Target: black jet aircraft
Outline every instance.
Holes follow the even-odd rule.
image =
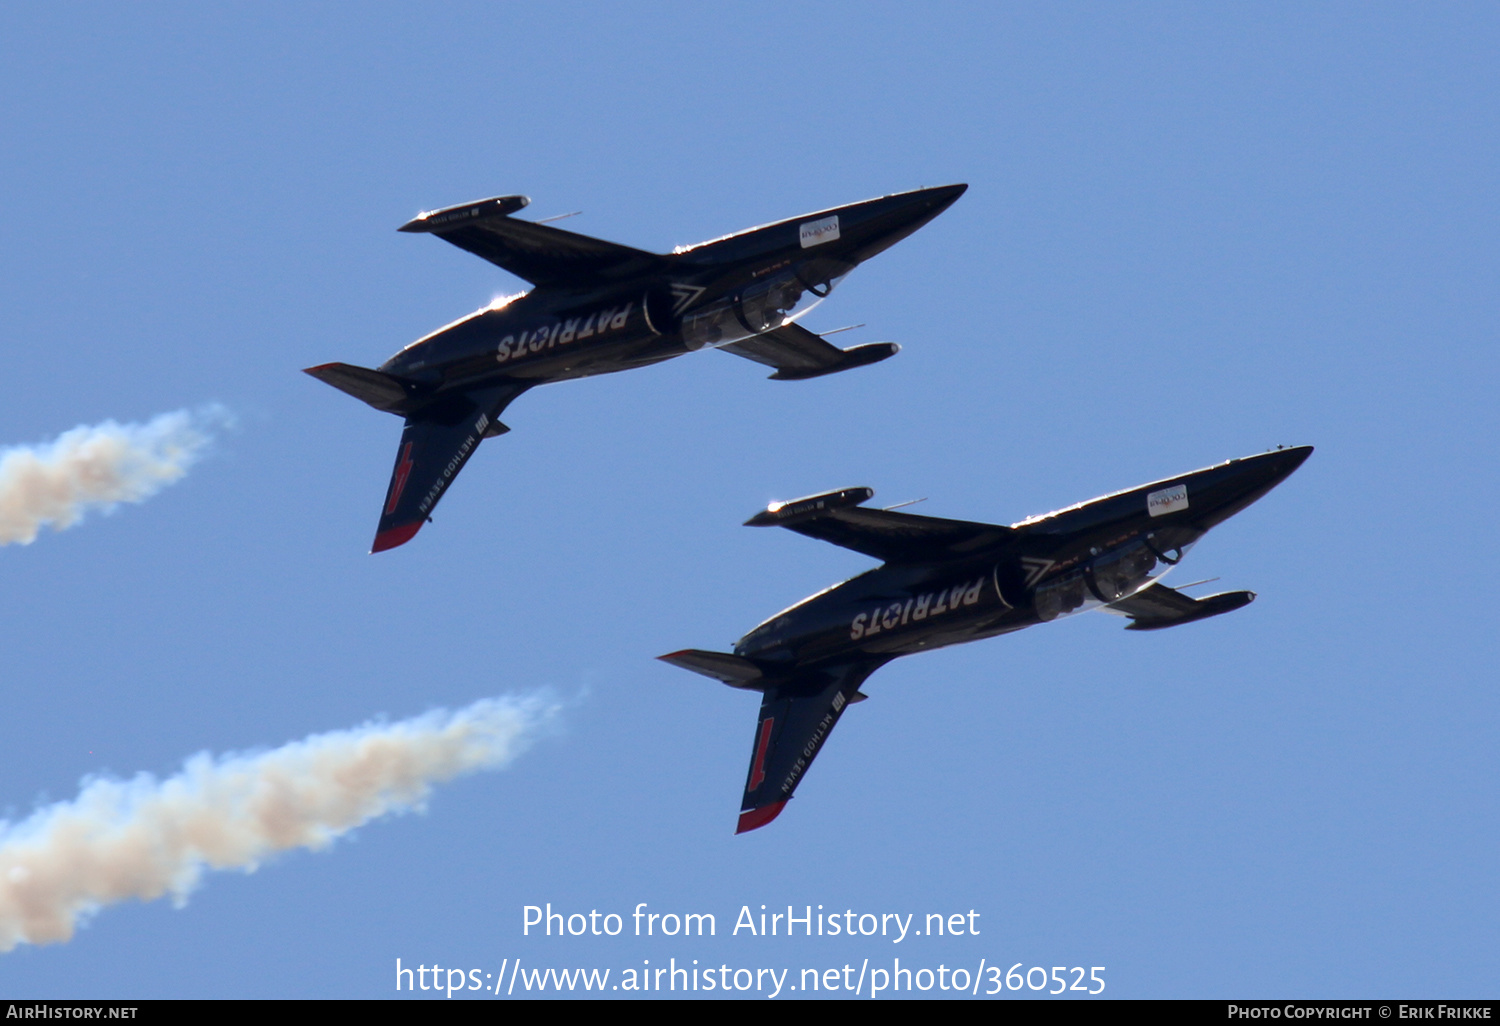
[[[1253,503],[1291,474],[1313,451],[1306,446],[1267,452],[1115,493],[1006,526],[936,518],[863,507],[873,490],[853,488],[772,505],[746,522],[748,526],[779,526],[883,560],[883,565],[810,597],[763,622],[736,643],[733,654],[689,649],[659,658],[737,687],[763,693],[737,834],[766,825],[780,813],[846,708],[866,697],[859,688],[876,669],[899,656],[1007,633],[1099,606],[1129,619],[1127,630],[1157,630],[1240,609],[1256,597],[1250,591],[1231,591],[1195,599],[1158,581],[1206,531]]]
[[[525,196],[496,197],[422,214],[398,230],[433,234],[534,284],[532,291],[495,302],[407,346],[376,370],[336,362],[309,368],[305,372],[385,412],[403,416],[405,423],[372,552],[398,547],[414,536],[482,440],[508,431],[498,418],[513,399],[539,384],[642,367],[704,348],[720,348],[775,369],[774,380],[802,380],[870,364],[894,355],[900,347],[886,341],[842,349],[796,323],[854,267],[917,230],[952,204],[968,187],[961,184],[897,194],[792,218],[661,255],[511,217],[530,202]]]

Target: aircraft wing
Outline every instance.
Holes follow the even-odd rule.
[[[820,336],[793,322],[767,332],[719,348],[776,369],[770,378],[774,380],[802,380],[825,375],[880,361],[894,355],[900,347],[888,342],[873,343],[844,350],[830,343]]]
[[[780,814],[847,706],[864,698],[858,687],[883,661],[864,661],[806,673],[769,684],[764,691],[736,834],[766,825]]]
[[[402,226],[399,231],[431,233],[538,286],[557,284],[576,285],[647,274],[666,265],[666,258],[637,249],[509,216],[529,203],[525,197],[511,196],[482,200],[423,214]]]
[[[909,562],[966,555],[1001,541],[1014,531],[1006,526],[938,518],[858,506],[875,494],[868,488],[842,490],[774,504],[747,521],[745,526],[778,526],[877,558],[886,562]]]
[[[496,419],[506,406],[530,386],[520,383],[509,383],[446,398],[427,406],[406,418],[393,472],[371,553],[392,549],[410,540],[418,531],[449,486],[483,439],[509,430]]]
[[[1197,599],[1159,583],[1153,583],[1140,591],[1105,607],[1106,611],[1129,617],[1133,621],[1126,626],[1126,630],[1155,630],[1195,621],[1235,610],[1254,600],[1254,593],[1247,591],[1226,592]]]

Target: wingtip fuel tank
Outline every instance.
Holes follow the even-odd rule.
[[[743,526],[786,526],[829,511],[859,505],[873,497],[874,491],[866,486],[837,490],[787,501],[773,503],[747,520]]]
[[[449,231],[467,224],[472,224],[496,217],[509,216],[530,205],[530,198],[523,195],[510,195],[490,198],[421,213],[398,228],[400,232],[415,233]]]

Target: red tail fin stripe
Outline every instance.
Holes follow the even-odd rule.
[[[747,791],[754,792],[765,779],[764,763],[775,718],[769,717],[763,720],[759,739]]]
[[[409,441],[404,448],[397,466],[391,487],[391,493],[384,511],[385,515],[389,516],[394,512],[399,499],[406,485],[411,470],[414,464],[410,457],[413,443]]]

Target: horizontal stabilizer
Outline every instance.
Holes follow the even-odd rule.
[[[1154,583],[1134,594],[1104,607],[1108,611],[1129,617],[1133,621],[1125,628],[1129,630],[1155,630],[1187,623],[1226,613],[1241,608],[1254,600],[1255,594],[1247,590],[1226,592],[1195,599],[1181,592],[1158,583]]]
[[[732,654],[701,650],[684,650],[658,657],[662,661],[713,678],[733,687],[760,690],[756,683],[763,679],[763,672],[759,666],[750,660]]]
[[[896,343],[884,342],[871,343],[843,350],[823,338],[794,322],[719,348],[777,370],[769,377],[773,380],[806,380],[878,362],[896,354],[900,348]]]
[[[384,412],[403,414],[410,409],[411,401],[420,392],[420,386],[415,382],[384,372],[348,364],[335,362],[304,369],[306,373]]]

